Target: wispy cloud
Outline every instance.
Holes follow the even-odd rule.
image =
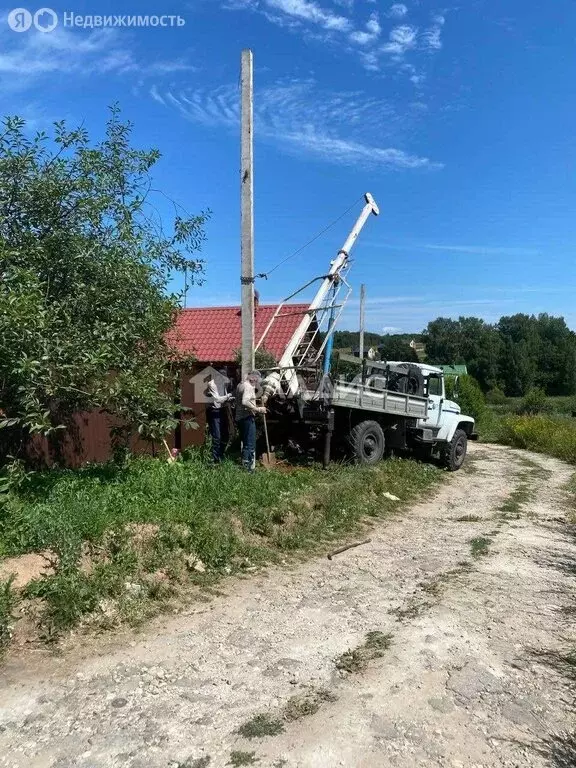
[[[0,74],[4,75],[2,86],[17,89],[24,88],[31,80],[58,72],[85,74],[118,71],[135,66],[132,54],[121,45],[117,31],[110,29],[97,30],[88,35],[80,35],[60,28],[49,34],[34,32],[27,33],[25,39],[11,33],[0,34],[0,42],[2,49],[0,56]]]
[[[540,255],[540,251],[534,248],[516,247],[485,246],[471,245],[454,245],[432,244],[427,244],[422,247],[427,249],[440,251],[451,252],[474,255],[499,256],[533,256]]]
[[[0,91],[25,91],[45,78],[60,73],[82,77],[97,75],[136,73],[140,76],[161,76],[186,71],[194,71],[194,67],[182,58],[144,62],[140,62],[130,47],[130,38],[118,30],[110,28],[95,30],[87,34],[77,31],[72,31],[59,27],[49,34],[31,31],[23,35],[14,35],[0,19]]]
[[[415,48],[417,44],[418,29],[409,25],[401,25],[392,29],[389,34],[389,41],[380,48],[380,52],[394,54],[398,56],[403,56],[406,52]]]
[[[406,5],[401,3],[395,3],[390,7],[387,15],[392,18],[402,18],[407,15],[408,9]]]
[[[374,141],[374,137],[382,138],[382,124],[393,124],[395,117],[394,110],[385,102],[353,92],[335,92],[319,91],[313,81],[278,83],[260,90],[255,100],[255,117],[258,136],[272,142],[293,153],[310,155],[326,162],[348,165],[377,166],[392,169],[434,169],[442,167],[439,163],[397,147],[380,145]],[[155,86],[149,94],[157,103],[175,108],[187,119],[206,126],[220,126],[237,131],[239,123],[239,103],[237,86],[228,85],[211,90],[202,89],[160,92]]]
[[[372,12],[366,20],[358,17],[363,15],[361,6],[355,6],[353,0],[332,0],[336,5],[349,14],[327,8],[327,0],[322,4],[316,0],[221,0],[223,9],[232,10],[242,10],[260,13],[271,22],[282,27],[286,27],[306,40],[339,45],[348,53],[357,56],[366,70],[376,72],[385,66],[392,67],[409,78],[416,85],[421,85],[426,80],[420,64],[418,70],[414,64],[407,65],[406,58],[409,53],[431,53],[442,49],[442,28],[445,22],[444,16],[436,13],[426,23],[422,22],[421,28],[404,22],[409,13],[408,6],[403,3],[393,3],[383,14],[387,21],[387,42],[382,43],[382,23],[378,13]]]
[[[381,28],[377,13],[372,13],[364,31],[355,31],[350,34],[350,41],[363,46],[372,43],[377,40],[381,33]]]
[[[314,0],[225,0],[223,7],[229,10],[245,10],[260,11],[272,22],[282,26],[292,21],[317,25],[324,30],[342,32],[349,32],[353,26],[349,18],[324,7]],[[350,10],[353,3],[345,2],[339,2],[340,5]]]
[[[415,252],[425,250],[432,250],[442,252],[475,255],[498,256],[535,256],[542,255],[542,251],[536,248],[520,246],[516,247],[502,246],[466,245],[450,244],[444,244],[404,242],[396,243],[372,240],[367,243],[371,248],[382,248],[397,251],[408,251]]]
[[[445,17],[441,15],[435,15],[433,18],[433,23],[429,28],[425,30],[422,36],[424,45],[428,50],[435,51],[442,48],[442,41],[441,36],[443,27],[445,23]]]

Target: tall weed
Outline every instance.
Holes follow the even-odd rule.
[[[499,420],[494,431],[495,436],[498,441],[508,445],[547,454],[571,463],[576,463],[576,424],[567,419],[556,419],[543,416],[509,416]]]

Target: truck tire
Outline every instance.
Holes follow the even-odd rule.
[[[373,465],[382,460],[384,454],[385,444],[385,439],[383,430],[378,422],[371,420],[367,420],[359,423],[351,430],[348,440],[352,455],[355,463],[361,465]]]
[[[457,428],[451,441],[447,445],[444,452],[443,461],[444,466],[450,471],[456,471],[461,468],[467,453],[467,435],[465,431]]]

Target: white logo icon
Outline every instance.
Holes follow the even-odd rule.
[[[53,31],[58,23],[58,17],[55,11],[49,8],[40,8],[34,15],[34,24],[37,30],[44,33]]]
[[[56,27],[58,23],[58,17],[55,11],[50,8],[45,7],[38,10],[33,14],[28,10],[24,8],[16,8],[9,12],[7,19],[9,27],[14,31],[19,32],[25,32],[29,30],[33,24],[38,31],[44,33],[53,31]]]
[[[32,26],[32,15],[26,8],[16,8],[9,12],[7,20],[9,26],[13,31],[20,32],[25,32]]]

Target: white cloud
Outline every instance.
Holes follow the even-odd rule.
[[[405,53],[406,51],[415,47],[417,38],[417,29],[408,25],[402,25],[391,29],[389,36],[390,42],[383,47],[386,52]]]
[[[442,41],[441,39],[442,29],[445,23],[445,18],[441,15],[436,15],[433,19],[433,25],[423,32],[424,47],[430,50],[438,50],[442,48]]]
[[[157,102],[163,105],[164,106],[166,106],[166,102],[162,96],[160,94],[157,89],[156,85],[153,85],[150,90],[150,96]]]
[[[429,159],[392,146],[381,145],[383,125],[392,126],[398,119],[391,107],[384,102],[351,92],[318,92],[312,81],[277,84],[259,91],[255,104],[255,118],[258,137],[272,142],[295,154],[313,156],[323,161],[337,164],[394,169],[432,169],[442,167]],[[238,130],[239,118],[238,89],[230,84],[211,91],[200,90],[160,93],[155,88],[149,93],[155,101],[174,107],[188,119],[206,126],[221,126],[234,130]]]
[[[87,34],[77,31],[70,31],[60,27],[48,34],[30,31],[23,36],[4,31],[7,27],[0,27],[0,91],[23,91],[37,84],[39,80],[60,73],[81,76],[134,73],[159,76],[194,69],[191,65],[182,59],[153,61],[149,63],[139,63],[127,44],[128,38],[117,30],[108,28],[93,31]]]
[[[390,8],[388,12],[388,16],[392,18],[403,18],[408,12],[407,6],[401,3],[394,3]]]
[[[350,41],[363,46],[374,42],[381,35],[381,28],[377,13],[372,13],[366,25],[366,31],[355,31],[350,34]]]
[[[534,256],[541,255],[540,251],[532,248],[518,247],[512,247],[465,245],[426,244],[424,247],[427,249],[475,255],[500,256]]]
[[[10,84],[14,89],[26,86],[31,79],[58,72],[86,74],[97,72],[121,71],[135,64],[131,53],[119,44],[117,31],[110,29],[95,31],[88,35],[81,35],[60,28],[49,34],[35,32],[27,33],[23,41],[20,36],[7,37],[10,33],[0,36],[2,51],[0,55],[0,73],[11,77]],[[8,79],[4,78],[3,86],[8,85]]]
[[[402,332],[402,328],[394,326],[384,326],[382,329],[382,333],[385,334],[397,334]]]
[[[316,24],[327,30],[345,32],[349,31],[352,27],[351,21],[345,17],[323,8],[313,0],[263,0],[264,5],[274,10],[300,20]]]

